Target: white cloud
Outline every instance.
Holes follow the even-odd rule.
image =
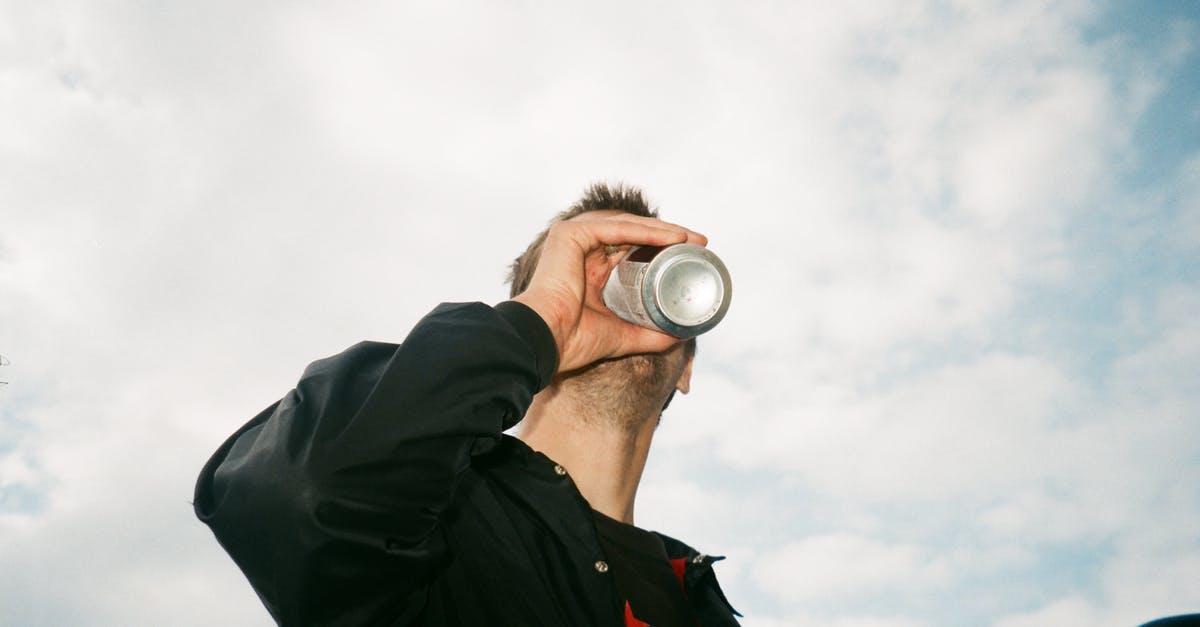
[[[1103,580],[1107,604],[1111,614],[1132,624],[1166,616],[1197,612],[1194,582],[1200,580],[1200,551],[1196,547],[1197,536],[1192,531],[1192,550],[1182,550],[1174,537],[1162,537],[1149,542],[1139,539],[1124,543],[1118,554],[1105,569]],[[1166,523],[1174,527],[1173,521]]]
[[[781,602],[798,607],[805,605],[844,601],[848,598],[868,598],[882,591],[918,591],[943,579],[946,573],[937,565],[931,563],[919,546],[888,544],[849,534],[829,534],[805,539],[785,545],[768,557],[759,558],[755,574],[758,584],[776,596]]]
[[[1122,627],[1142,624],[1158,618],[1197,612],[1194,583],[1200,575],[1200,550],[1178,552],[1178,547],[1172,543],[1166,546],[1137,541],[1121,546],[1102,573],[1103,594],[1090,598],[1075,595],[1055,600],[1034,610],[999,618],[993,627],[1030,627],[1046,625],[1070,625],[1108,627]]]
[[[1200,155],[1195,155],[1180,168],[1180,189],[1178,227],[1171,230],[1176,237],[1176,243],[1182,250],[1195,252],[1200,240]]]
[[[833,618],[825,616],[797,615],[793,614],[785,618],[753,617],[747,617],[741,621],[744,627],[919,627],[929,624],[917,620],[901,617],[861,616],[849,616]]]
[[[981,489],[1005,488],[1025,481],[1044,464],[1056,463],[1046,450],[1053,442],[1039,442],[1058,420],[1056,410],[1073,410],[1080,393],[1063,374],[1041,360],[997,354],[982,356],[978,362],[962,366],[950,366],[881,393],[815,407],[806,405],[802,394],[796,394],[799,406],[767,416],[761,430],[735,432],[723,442],[722,454],[731,463],[772,466],[801,474],[827,492],[876,499],[953,497]],[[778,437],[764,438],[759,434],[768,433]]]
[[[1117,623],[1085,600],[1077,597],[1073,597],[1057,601],[1045,607],[1029,613],[1003,619],[995,623],[993,627],[1040,627],[1048,625],[1080,626],[1126,625],[1130,623]]]
[[[701,227],[734,272],[735,304],[725,324],[702,342],[694,393],[667,414],[639,505],[639,520],[731,558],[717,567],[747,625],[956,625],[929,608],[941,603],[1019,624],[1145,618],[1182,607],[1196,568],[1196,448],[1197,292],[1191,276],[1149,277],[1120,304],[1112,364],[1091,377],[1034,328],[1061,314],[1030,298],[1031,287],[1065,291],[1089,282],[1063,231],[1129,191],[1115,190],[1137,137],[1130,135],[1171,71],[1191,55],[1188,24],[1174,26],[1161,58],[1122,40],[1085,41],[1091,4],[1030,2],[770,7],[457,9],[366,4],[351,10],[266,4],[146,9],[137,3],[4,3],[0,25],[0,352],[13,359],[0,400],[0,490],[34,490],[39,509],[0,512],[0,557],[17,575],[0,602],[26,624],[242,624],[267,618],[247,586],[186,508],[193,478],[208,451],[245,419],[289,388],[305,363],[364,337],[399,340],[421,313],[441,299],[501,299],[504,264],[589,180],[617,176],[644,185],[669,218]],[[1153,193],[1139,215],[1170,214],[1167,255],[1186,263],[1200,239],[1195,160],[1170,175],[1171,193]],[[1088,556],[1096,578],[1003,600],[989,577],[1035,581],[1060,567],[1046,546],[1113,545]],[[1154,239],[1158,222],[1130,234],[1129,248]],[[887,601],[907,589],[928,605]]]

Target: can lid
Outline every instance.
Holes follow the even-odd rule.
[[[702,325],[716,315],[724,300],[724,281],[718,269],[711,263],[701,258],[688,256],[671,259],[660,271],[655,287],[655,298],[665,316],[673,323],[686,327]]]
[[[694,337],[711,329],[722,320],[728,309],[732,294],[732,287],[727,269],[717,256],[703,247],[694,244],[682,243],[665,248],[648,264],[642,286],[642,298],[647,314],[655,326],[665,332],[680,338]]]

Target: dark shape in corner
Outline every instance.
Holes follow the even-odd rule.
[[[1200,627],[1200,614],[1187,614],[1157,619],[1139,626],[1141,627]]]

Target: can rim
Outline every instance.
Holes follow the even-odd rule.
[[[693,244],[684,243],[668,247],[658,254],[646,269],[646,275],[642,285],[642,302],[654,303],[655,307],[647,307],[647,313],[655,325],[665,332],[682,339],[690,338],[702,334],[715,327],[727,313],[732,297],[732,286],[729,272],[719,257],[703,247]],[[720,279],[722,294],[721,304],[715,312],[703,322],[695,325],[682,325],[672,320],[663,313],[662,302],[660,295],[661,280],[666,270],[685,257],[697,257],[713,265]]]

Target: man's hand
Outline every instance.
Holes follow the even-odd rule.
[[[551,226],[545,241],[537,267],[526,290],[512,299],[530,307],[542,317],[554,336],[559,353],[559,372],[574,370],[599,360],[639,353],[661,352],[679,340],[664,333],[640,327],[621,320],[604,306],[601,293],[612,269],[622,258],[622,254],[606,254],[617,245],[622,252],[632,245],[665,246],[687,242],[703,246],[708,243],[705,236],[674,224],[624,213],[590,212]]]

